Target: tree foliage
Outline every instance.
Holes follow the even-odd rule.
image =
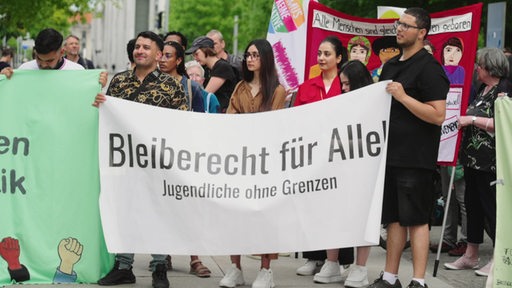
[[[179,31],[185,35],[191,42],[197,37],[205,34],[212,29],[218,30],[223,34],[227,50],[232,53],[234,25],[234,16],[238,14],[238,50],[240,51],[244,49],[247,43],[256,38],[265,38],[268,26],[273,1],[265,0],[249,0],[237,1],[215,0],[175,0],[171,1],[169,25],[169,31]]]
[[[64,33],[66,33],[73,22],[69,20],[77,15],[91,12],[94,8],[94,4],[98,4],[98,1],[82,0],[46,0],[42,1],[26,0],[2,0],[0,3],[0,37],[6,36],[8,38],[20,36],[25,36],[28,32],[33,37],[41,30],[48,27],[51,27]]]
[[[169,30],[175,30],[183,33],[192,41],[195,37],[206,34],[210,29],[217,29],[223,33],[229,51],[231,51],[233,40],[234,15],[239,15],[239,21],[238,50],[243,50],[248,42],[257,38],[264,38],[267,32],[270,13],[274,1],[268,0],[242,0],[238,1],[226,0],[171,0],[171,8]],[[496,0],[470,1],[464,0],[460,1],[438,0],[396,0],[391,2],[387,0],[320,0],[319,2],[327,6],[350,15],[371,18],[377,17],[377,6],[385,6],[410,7],[415,6],[424,7],[430,12],[438,12],[481,2],[485,4],[482,12],[481,33],[481,47],[484,43],[487,12],[487,4]],[[512,46],[512,13],[508,13],[506,17],[506,46]],[[512,0],[507,0],[507,11],[512,7]]]

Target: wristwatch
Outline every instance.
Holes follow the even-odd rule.
[[[475,124],[475,120],[476,122],[477,118],[478,117],[474,116],[472,118],[472,124],[474,127]]]

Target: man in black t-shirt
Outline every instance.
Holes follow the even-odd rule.
[[[413,259],[413,278],[407,287],[414,288],[427,287],[424,280],[428,257],[429,239],[429,229],[428,225],[433,202],[434,190],[433,175],[437,159],[441,129],[440,125],[445,121],[446,98],[449,88],[449,82],[440,64],[423,47],[423,41],[426,37],[431,25],[431,20],[427,11],[421,8],[408,8],[396,23],[397,41],[403,52],[385,63],[379,80],[393,80],[386,86],[386,91],[393,96],[390,113],[389,136],[382,216],[382,223],[387,225],[387,252],[384,273],[368,288],[393,288],[402,287],[398,278],[398,272],[402,251],[409,232]]]

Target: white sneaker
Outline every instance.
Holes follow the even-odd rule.
[[[307,260],[307,262],[302,266],[297,269],[296,272],[297,275],[306,276],[311,276],[319,272],[321,267],[324,263],[324,261],[309,260]]]
[[[355,265],[350,269],[350,271],[344,283],[345,288],[346,287],[363,287],[369,284],[367,267],[363,266]]]
[[[321,269],[319,273],[315,274],[313,280],[318,283],[331,283],[338,282],[342,281],[342,277],[340,269],[340,266],[337,261],[335,262],[329,261],[325,261],[325,262]]]
[[[252,288],[271,288],[275,287],[275,285],[273,279],[273,274],[271,270],[269,269],[262,268],[259,272],[255,280],[252,285]]]
[[[218,285],[221,287],[233,288],[237,286],[244,285],[245,283],[243,276],[243,274],[241,270],[237,268],[235,264],[232,264],[232,266],[221,280]]]

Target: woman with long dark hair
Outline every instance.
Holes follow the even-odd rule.
[[[275,66],[273,50],[269,42],[263,39],[258,39],[250,42],[244,53],[244,59],[242,65],[242,73],[243,81],[239,82],[232,94],[227,113],[252,113],[279,109],[284,108],[284,104],[286,93],[284,87],[279,84],[276,67]]]
[[[244,52],[244,59],[242,63],[243,80],[239,82],[235,88],[230,100],[226,113],[236,114],[239,113],[253,113],[274,110],[284,108],[286,96],[286,92],[283,86],[279,84],[275,64],[273,51],[270,43],[264,39],[258,39],[250,42]],[[270,263],[272,259],[277,259],[278,254],[262,254],[260,271],[252,285],[253,288],[263,288],[274,287],[273,275],[270,269]],[[240,255],[231,255],[232,266],[220,282],[220,287],[235,287],[239,285],[243,285],[245,283],[241,269],[241,259]]]
[[[368,85],[373,84],[373,80],[366,66],[360,60],[352,60],[342,65],[339,76],[343,92],[346,93],[363,87]],[[368,277],[368,273],[366,265],[367,259],[368,259],[371,247],[369,246],[356,247],[357,254],[355,264],[350,269],[350,271],[344,283],[344,287],[363,287],[369,284]]]
[[[193,112],[204,112],[204,105],[200,86],[186,77],[184,57],[185,56],[183,47],[178,42],[170,41],[164,43],[164,47],[162,55],[159,61],[159,66],[161,71],[175,77],[183,85],[189,106]]]

